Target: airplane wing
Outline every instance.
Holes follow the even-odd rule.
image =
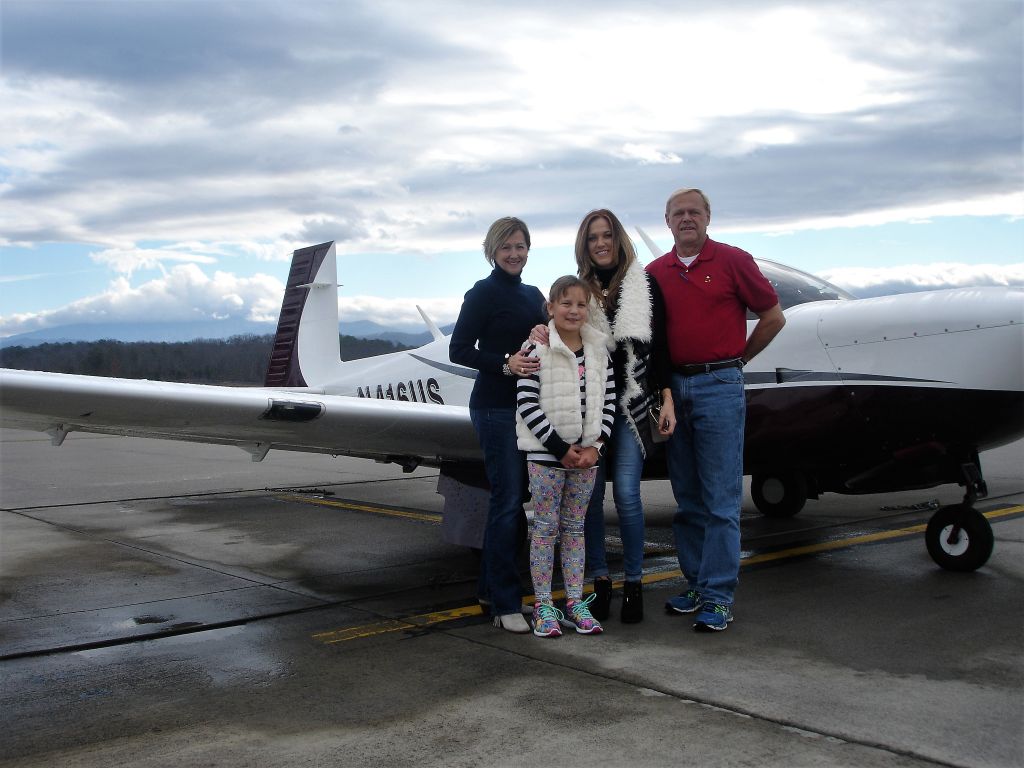
[[[321,394],[312,390],[213,386],[0,369],[0,413],[4,426],[48,432],[56,446],[73,431],[235,445],[249,453],[254,461],[261,461],[270,449],[312,452],[395,461],[408,468],[457,460],[482,461],[477,440],[466,407]]]

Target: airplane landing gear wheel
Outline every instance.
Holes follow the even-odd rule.
[[[925,536],[928,552],[938,565],[948,570],[966,572],[975,570],[986,563],[993,549],[994,537],[990,523],[982,514],[970,506],[962,504],[941,507],[932,517],[927,526]]]
[[[780,518],[790,517],[797,514],[803,507],[807,499],[808,485],[805,476],[799,471],[789,470],[754,474],[752,478],[751,495],[758,510],[767,517]]]

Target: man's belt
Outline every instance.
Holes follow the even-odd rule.
[[[743,362],[741,358],[736,358],[728,360],[706,363],[686,364],[678,365],[673,367],[674,371],[684,376],[690,376],[728,368],[743,368]]]

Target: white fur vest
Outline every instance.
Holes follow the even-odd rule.
[[[605,389],[607,381],[608,361],[607,341],[604,335],[592,326],[584,325],[581,329],[586,370],[585,375],[585,400],[586,406],[585,423],[580,407],[579,376],[575,352],[565,345],[555,329],[553,322],[549,322],[549,346],[538,345],[533,353],[541,362],[539,381],[539,402],[541,409],[559,437],[568,443],[587,447],[595,444],[601,435]],[[530,430],[521,416],[517,413],[516,421],[517,443],[521,451],[544,451],[545,447]]]
[[[649,429],[644,414],[655,398],[648,382],[650,346],[652,339],[652,300],[648,274],[638,261],[634,261],[625,274],[620,285],[614,322],[610,322],[594,296],[590,299],[589,323],[607,337],[609,352],[619,345],[624,348],[626,357],[624,381],[618,383],[621,387],[621,395],[617,404],[617,413],[624,416],[645,457],[650,449]]]

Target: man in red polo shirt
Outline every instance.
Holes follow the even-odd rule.
[[[746,251],[709,239],[710,201],[700,189],[679,189],[668,198],[665,217],[676,243],[671,251],[649,264],[646,271],[656,280],[665,298],[668,346],[673,369],[672,389],[678,425],[667,447],[668,468],[677,508],[672,523],[680,568],[687,581],[687,590],[665,603],[669,613],[696,613],[695,630],[724,630],[733,619],[732,605],[739,572],[745,402],[742,366],[765,348],[786,323],[775,291]],[[749,308],[760,318],[748,338],[746,313]]]

